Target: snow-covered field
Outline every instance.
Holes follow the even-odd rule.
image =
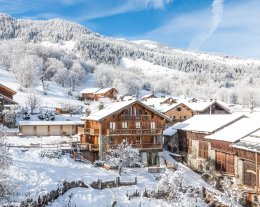
[[[13,166],[11,167],[10,174],[17,185],[17,191],[13,198],[16,203],[18,203],[26,198],[31,197],[37,199],[39,195],[44,195],[51,191],[56,189],[64,181],[76,181],[81,180],[88,184],[99,179],[104,181],[115,180],[118,175],[117,171],[109,171],[102,168],[97,168],[88,164],[76,162],[67,155],[62,156],[60,159],[41,157],[39,149],[31,149],[27,151],[10,147],[9,151],[12,155],[13,161]],[[70,202],[71,206],[111,206],[112,201],[117,201],[118,206],[167,206],[166,201],[160,200],[141,198],[136,198],[130,201],[128,199],[126,195],[128,193],[133,193],[135,190],[154,189],[158,183],[153,176],[147,172],[147,168],[127,169],[125,174],[121,176],[121,181],[133,181],[136,176],[138,179],[138,184],[135,186],[115,188],[113,189],[97,190],[90,188],[86,189],[80,188],[71,189],[52,203],[50,206],[60,207],[62,206],[66,206],[66,202]]]
[[[41,106],[44,107],[52,108],[64,104],[83,105],[83,101],[79,101],[74,98],[69,97],[67,93],[65,88],[59,85],[58,85],[54,82],[50,82],[48,88],[47,95],[44,95],[44,93],[41,85],[39,80],[39,85],[35,88],[37,96],[41,99]],[[21,105],[25,105],[26,98],[28,94],[28,91],[22,91],[24,92],[19,91],[19,85],[15,79],[14,74],[0,68],[0,83],[16,91],[17,93],[14,97],[14,101],[15,101]],[[90,87],[95,87],[96,85],[95,77],[92,73],[88,74],[84,82],[80,85],[75,88],[75,93],[78,93],[85,88]]]

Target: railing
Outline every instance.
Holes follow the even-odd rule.
[[[78,127],[78,133],[81,134],[95,135],[99,135],[99,129],[86,128],[82,127]]]
[[[130,145],[134,148],[139,149],[162,149],[163,145],[164,144],[158,143],[140,143],[138,144],[134,144]],[[106,145],[106,148],[108,152],[111,149],[116,149],[118,145],[114,144],[115,145]]]
[[[105,133],[109,136],[124,135],[150,135],[157,134],[155,135],[162,134],[162,129],[107,129],[107,133]]]
[[[149,115],[121,115],[120,118],[121,121],[149,121],[151,120],[151,116]]]
[[[78,146],[80,150],[85,151],[99,151],[99,144],[84,143],[81,143],[76,145]]]
[[[85,132],[84,127],[78,127],[77,129],[79,134],[84,134]]]

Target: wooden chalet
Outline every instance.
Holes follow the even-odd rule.
[[[259,183],[260,185],[259,179],[260,153],[260,129],[256,131],[247,136],[232,144],[233,149],[238,158],[238,167],[237,165],[240,181],[244,186],[255,190],[255,193],[259,194]]]
[[[135,148],[139,149],[142,159],[142,161],[148,165],[159,165],[160,160],[159,156],[162,152],[163,140],[162,133],[164,128],[165,122],[170,121],[168,117],[160,113],[139,101],[135,100],[125,101],[108,104],[104,108],[85,117],[85,123],[84,128],[80,128],[79,131],[81,144],[80,146],[81,150],[85,150],[87,158],[93,161],[99,159],[104,160],[109,150],[114,148],[125,139]]]
[[[144,101],[142,102],[152,107],[156,110],[166,115],[172,120],[171,123],[172,124],[184,121],[190,118],[194,115],[194,111],[185,104],[183,103],[177,103],[177,100],[174,99],[169,97],[163,98],[151,98]]]
[[[256,131],[260,128],[260,120],[245,117],[228,126],[217,132],[211,135],[204,137],[209,141],[211,148],[211,152],[210,159],[216,161],[213,163],[212,169],[217,172],[227,175],[234,176],[238,176],[242,185],[243,181],[243,177],[239,171],[243,168],[239,160],[239,157],[232,145],[234,143],[243,138]],[[238,165],[240,167],[234,167]]]
[[[187,153],[186,162],[192,167],[197,170],[204,171],[210,169],[211,165],[207,162],[212,155],[213,151],[208,141],[205,137],[216,132],[233,123],[239,120],[245,116],[241,115],[195,115],[195,116],[183,122],[178,126],[176,127],[178,135],[179,143],[179,151]]]
[[[16,93],[15,91],[2,84],[0,84],[0,123],[3,123],[4,121],[4,117],[3,110],[4,110],[6,106],[11,105],[18,104],[14,101],[13,100],[13,95],[17,94]]]
[[[101,99],[101,98],[105,98],[116,99],[116,97],[118,93],[117,89],[113,88],[87,88],[80,92],[82,100],[88,100],[97,101]]]
[[[229,109],[223,104],[218,101],[201,101],[191,102],[187,101],[189,102],[185,102],[186,105],[193,110],[195,114],[229,114],[231,113]]]
[[[150,94],[142,96],[141,100],[142,98],[142,101],[145,101],[151,98],[157,98],[157,96],[153,94]]]

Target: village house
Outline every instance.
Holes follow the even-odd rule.
[[[162,133],[166,122],[171,120],[166,116],[137,100],[133,100],[129,101],[125,101],[113,103],[104,106],[104,108],[85,117],[85,123],[84,128],[80,128],[79,131],[81,143],[81,152],[84,148],[85,156],[92,161],[99,159],[104,160],[109,150],[114,148],[124,140],[126,139],[133,147],[138,149],[140,153],[143,162],[148,165],[158,165],[162,162],[161,158],[163,143],[163,138]]]
[[[2,84],[0,84],[0,123],[4,124],[4,115],[3,110],[9,105],[13,105],[17,104],[14,100],[13,102],[13,97],[16,93],[15,91]]]
[[[239,120],[245,116],[241,115],[236,115],[228,114],[226,115],[197,115],[187,120],[176,126],[174,126],[177,131],[179,142],[179,150],[182,155],[184,155],[185,161],[193,168],[197,170],[202,171],[210,170],[210,166],[209,159],[210,155],[213,151],[211,148],[210,143],[204,137],[214,133],[235,122]]]
[[[186,105],[183,103],[178,103],[177,100],[170,97],[163,97],[159,98],[150,98],[143,101],[144,104],[148,105],[158,111],[164,114],[170,118],[171,120],[171,125],[178,122],[184,121],[190,118],[194,115],[194,111]]]
[[[191,101],[186,101],[184,102],[189,108],[193,110],[194,114],[229,114],[231,113],[229,109],[222,103],[218,101],[198,101],[196,100],[195,102]]]
[[[243,184],[243,180],[242,172],[239,170],[243,171],[243,164],[237,155],[232,145],[234,143],[256,131],[260,128],[260,120],[256,119],[250,118],[245,117],[226,127],[215,133],[205,137],[210,144],[211,148],[211,154],[209,154],[209,159],[214,160],[214,164],[210,167],[214,170],[222,174],[231,175],[229,176],[239,175],[240,183]]]
[[[260,129],[256,131],[247,136],[232,144],[232,146],[237,157],[239,158],[238,161],[237,167],[238,171],[238,178],[240,182],[240,183],[244,185],[244,187],[248,187],[255,190],[255,192],[258,196],[259,192],[259,179],[260,151]]]
[[[19,124],[19,131],[21,136],[59,136],[63,135],[66,136],[78,134],[77,127],[82,126],[83,126],[84,122],[82,121],[20,121]]]
[[[113,88],[86,88],[80,92],[82,101],[83,100],[86,100],[97,101],[101,99],[101,98],[105,98],[116,99],[117,97],[118,92],[117,89]]]

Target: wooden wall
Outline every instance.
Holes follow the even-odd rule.
[[[176,107],[172,109],[165,113],[168,116],[174,121],[176,122],[179,121],[183,121],[192,117],[193,115],[193,111],[187,107],[184,106],[186,105],[181,104]]]

